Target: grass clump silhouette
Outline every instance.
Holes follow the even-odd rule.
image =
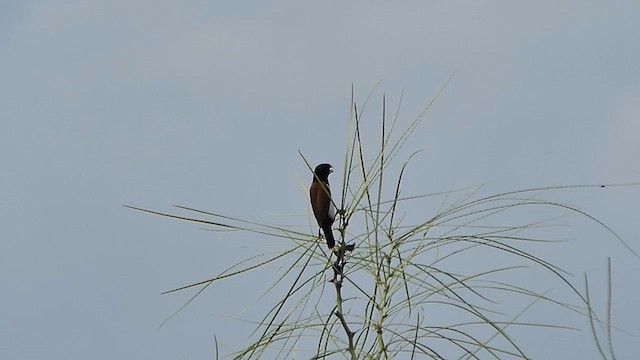
[[[181,216],[133,207],[137,210],[212,227],[286,240],[292,245],[279,252],[255,254],[204,281],[169,290],[165,294],[193,288],[199,289],[171,318],[212,285],[269,265],[278,264],[281,273],[266,291],[277,299],[258,322],[249,345],[231,356],[236,359],[269,358],[293,358],[297,353],[313,359],[340,357],[353,359],[430,358],[434,359],[529,358],[510,331],[515,328],[574,329],[547,319],[533,322],[520,320],[534,304],[544,303],[584,316],[588,321],[601,358],[615,358],[612,345],[610,307],[603,322],[592,309],[587,280],[582,293],[564,270],[533,253],[530,248],[553,242],[533,235],[555,218],[529,219],[517,225],[501,225],[501,216],[520,210],[547,208],[580,215],[602,227],[637,256],[610,228],[588,214],[572,206],[542,199],[542,194],[560,189],[600,187],[587,185],[534,188],[481,196],[482,186],[435,193],[402,196],[402,184],[416,152],[399,161],[399,155],[433,103],[442,92],[444,85],[420,115],[401,130],[397,110],[391,119],[387,118],[386,101],[383,97],[378,141],[366,143],[362,111],[352,97],[341,190],[332,194],[339,216],[334,226],[339,234],[337,246],[330,253],[313,232],[301,232],[284,227],[259,223],[183,206],[175,207],[193,215]],[[505,275],[519,271],[535,272],[562,286],[572,295],[574,302],[567,302],[508,279]],[[522,305],[519,309],[504,309],[505,296]],[[464,266],[479,258],[493,259],[471,267]],[[430,215],[425,202],[440,204]],[[407,214],[410,209],[426,209],[423,214]],[[314,169],[300,152],[311,176]],[[422,219],[407,225],[407,217]]]

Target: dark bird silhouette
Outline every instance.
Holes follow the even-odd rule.
[[[335,208],[331,200],[331,196],[328,178],[331,172],[333,172],[331,165],[326,163],[324,163],[317,166],[314,171],[314,175],[310,190],[310,196],[313,212],[319,226],[324,234],[329,249],[333,248],[335,244],[335,240],[331,229],[335,218]]]

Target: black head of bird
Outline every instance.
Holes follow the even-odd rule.
[[[324,163],[317,166],[316,167],[314,171],[315,176],[313,180],[314,182],[319,180],[320,181],[327,182],[328,184],[328,179],[329,175],[333,172],[332,166],[328,163]]]

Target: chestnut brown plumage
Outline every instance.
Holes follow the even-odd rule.
[[[330,164],[325,163],[318,165],[315,169],[310,191],[310,196],[313,212],[319,226],[324,234],[329,249],[333,248],[335,244],[335,240],[331,229],[335,218],[335,208],[331,200],[331,195],[329,185],[328,177],[333,170]]]

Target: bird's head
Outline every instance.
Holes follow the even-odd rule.
[[[328,177],[333,171],[332,167],[329,163],[324,163],[317,166],[314,171],[315,174],[314,179],[315,182],[316,177],[321,181],[328,181]]]

